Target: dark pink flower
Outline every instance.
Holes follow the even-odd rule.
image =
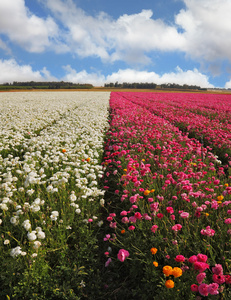
[[[197,257],[197,261],[202,262],[206,262],[208,258],[206,255],[202,254],[198,254]]]
[[[185,261],[185,257],[182,255],[177,255],[175,259],[175,261],[180,262],[184,262]]]
[[[218,292],[219,285],[216,283],[211,283],[213,284],[209,284],[208,288],[208,292],[212,295],[216,295],[219,294],[219,290]]]
[[[124,261],[128,256],[129,258],[129,254],[130,255],[128,251],[124,249],[120,249],[117,255],[117,257],[121,262],[125,262]]]
[[[194,269],[199,271],[201,273],[205,271],[205,270],[209,268],[209,265],[207,263],[201,262],[196,261],[195,263],[194,261]]]
[[[219,264],[215,264],[215,267],[212,267],[212,272],[217,275],[223,275],[223,267]]]
[[[191,287],[191,291],[194,292],[198,292],[198,285],[194,284],[192,284]]]
[[[208,285],[204,283],[200,284],[202,285],[199,285],[198,289],[199,293],[203,296],[208,296]]]
[[[151,228],[151,230],[154,234],[158,228],[158,226],[157,225],[153,225]]]
[[[214,274],[213,277],[212,276],[214,282],[219,284],[223,284],[226,280],[225,281],[225,276],[221,274],[222,275],[218,275]]]
[[[202,284],[203,281],[206,276],[206,273],[202,272],[203,273],[199,273],[196,277],[196,281],[197,279],[198,284]]]
[[[198,256],[194,255],[192,256],[187,260],[191,263],[195,263],[197,261],[197,257]]]

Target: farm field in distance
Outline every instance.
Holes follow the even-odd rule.
[[[231,94],[125,91],[91,91],[27,92],[0,92],[0,257],[2,269],[0,277],[1,288],[0,295],[1,299],[163,299],[231,299],[231,293],[231,139]]]

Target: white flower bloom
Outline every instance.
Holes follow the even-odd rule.
[[[21,252],[21,248],[22,247],[18,246],[12,249],[11,250],[10,254],[12,257],[16,257],[21,254],[22,250]]]
[[[33,249],[34,248],[36,250],[38,250],[41,245],[41,242],[39,241],[34,241]]]
[[[17,216],[13,217],[10,218],[10,223],[14,225],[18,225],[19,223],[19,217]]]
[[[24,227],[28,232],[31,227],[30,220],[25,220],[22,224],[23,228]]]
[[[33,232],[29,232],[28,231],[27,236],[29,240],[29,241],[33,241],[37,239],[36,232],[32,231]]]
[[[5,240],[4,241],[4,245],[7,245],[11,242],[7,239]]]
[[[82,211],[78,208],[74,211],[78,214],[82,213],[80,212]]]

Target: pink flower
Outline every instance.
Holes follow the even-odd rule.
[[[165,216],[161,213],[158,213],[157,216],[159,219],[163,218]]]
[[[211,229],[210,226],[207,226],[206,229],[202,229],[201,232],[202,235],[210,236],[214,236],[215,232],[215,230]]]
[[[182,212],[180,215],[180,217],[184,218],[184,219],[189,217],[189,213],[185,212]]]
[[[187,260],[191,263],[195,263],[197,261],[197,257],[198,256],[194,255],[192,256]]]
[[[202,262],[206,262],[208,258],[206,255],[202,254],[198,254],[197,257],[197,261]]]
[[[105,241],[109,240],[111,236],[109,235],[111,234],[106,234],[105,239],[104,237],[104,241]]]
[[[175,259],[175,261],[180,262],[184,262],[185,261],[185,257],[182,255],[177,255]]]
[[[206,273],[202,272],[204,273],[199,273],[196,277],[196,279],[198,283],[198,284],[202,284],[203,281],[206,276]]]
[[[200,285],[199,285],[198,289],[199,293],[203,296],[208,296],[208,285],[204,283]]]
[[[127,215],[127,211],[123,211],[119,214],[122,216],[126,216]]]
[[[173,226],[172,225],[172,230],[177,232],[178,231],[182,229],[182,225],[181,224],[177,224]]]
[[[124,261],[128,256],[129,258],[129,252],[128,251],[124,249],[120,249],[117,255],[117,257],[121,262],[125,262]]]
[[[225,276],[225,280],[226,284],[231,284],[231,276],[229,275],[223,275]]]
[[[135,226],[132,225],[127,228],[131,231],[135,230]]]
[[[219,294],[219,290],[218,292],[219,285],[216,283],[211,283],[213,284],[209,284],[208,288],[208,292],[212,295],[216,295]]]
[[[129,219],[127,217],[123,217],[121,221],[123,222],[121,223],[129,223]]]
[[[192,284],[191,287],[191,291],[194,292],[198,292],[198,285],[194,284]]]
[[[171,207],[167,207],[166,210],[168,213],[173,214],[174,212],[173,208]]]
[[[224,224],[231,224],[231,218],[227,218],[224,222],[226,223]]]
[[[134,216],[135,216],[136,219],[141,219],[142,217],[141,213],[137,212],[136,212]]]
[[[209,268],[209,265],[207,263],[201,262],[196,261],[194,264],[194,269],[199,271],[201,273],[205,271],[205,270]]]
[[[175,215],[171,214],[173,215],[170,215],[171,220],[175,220]]]
[[[108,267],[112,260],[113,259],[109,258],[108,259],[105,264],[105,267]]]
[[[219,264],[215,264],[215,267],[212,267],[212,272],[217,275],[223,275],[223,267]]]
[[[221,274],[222,275],[218,275],[214,274],[213,277],[212,276],[214,282],[219,284],[223,284],[225,281],[225,276]]]
[[[151,230],[154,234],[158,228],[158,226],[157,225],[153,225],[151,228]]]

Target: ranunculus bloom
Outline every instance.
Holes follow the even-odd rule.
[[[198,289],[199,293],[203,296],[208,296],[208,284],[202,283],[203,284],[199,285]]]
[[[165,286],[168,288],[173,288],[174,286],[174,281],[170,280],[168,280],[165,282]]]
[[[128,251],[124,249],[120,249],[117,255],[117,257],[121,262],[125,262],[124,261],[128,256],[129,258],[129,254],[130,255]]]
[[[216,283],[211,283],[213,284],[209,284],[208,288],[208,292],[212,295],[216,295],[219,294],[219,290],[218,292],[219,285]]]
[[[223,275],[225,276],[225,280],[226,284],[231,284],[231,276],[229,275]]]
[[[208,258],[207,255],[202,254],[198,254],[197,257],[197,261],[202,262],[206,262]]]
[[[194,255],[192,256],[187,260],[191,263],[193,263],[197,261],[197,257],[198,256]]]
[[[177,267],[174,267],[172,271],[172,275],[176,278],[182,276],[182,269]]]
[[[217,275],[223,275],[223,267],[219,264],[215,264],[215,267],[212,267],[212,272]]]
[[[185,257],[182,255],[177,255],[175,259],[175,261],[180,262],[184,262],[185,261]]]
[[[167,276],[173,275],[172,274],[172,269],[173,271],[172,267],[167,265],[168,266],[164,266],[163,269],[163,273]]]
[[[198,292],[198,286],[196,284],[192,284],[191,287],[191,291],[194,292]]]
[[[222,275],[218,275],[214,274],[213,277],[212,276],[214,282],[219,284],[223,284],[225,281],[225,276],[221,274]]]
[[[154,234],[158,228],[158,226],[157,225],[153,225],[151,228],[151,230]]]
[[[231,224],[231,218],[227,218],[224,222],[226,223],[224,224]]]
[[[196,277],[196,281],[197,279],[198,284],[202,284],[203,281],[206,276],[206,273],[202,272],[203,273],[199,273]]]
[[[199,271],[201,273],[205,271],[205,270],[209,268],[209,265],[207,263],[201,262],[196,261],[194,264],[194,269]]]
[[[180,217],[184,218],[188,218],[189,217],[189,213],[185,212],[182,212],[180,215]]]
[[[172,230],[177,232],[178,231],[182,229],[182,225],[181,224],[177,224],[173,226],[172,225]]]

